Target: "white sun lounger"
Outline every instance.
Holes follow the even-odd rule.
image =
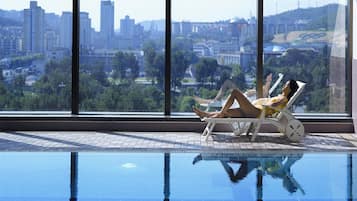
[[[242,133],[246,132],[246,134],[252,133],[251,141],[254,141],[260,128],[263,123],[271,124],[278,128],[279,131],[283,133],[292,141],[300,141],[304,137],[305,133],[304,127],[302,123],[293,116],[289,109],[297,98],[302,92],[305,86],[305,82],[297,81],[299,87],[295,93],[290,99],[284,109],[280,109],[269,106],[265,106],[262,112],[258,118],[204,118],[201,120],[208,123],[205,128],[202,134],[205,138],[206,141],[213,131],[216,124],[231,124],[234,135],[239,135]],[[265,108],[268,107],[272,108],[278,111],[273,117],[265,117]]]

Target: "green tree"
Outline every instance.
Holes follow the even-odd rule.
[[[126,79],[132,81],[134,81],[139,75],[139,65],[137,60],[134,54],[133,53],[129,53],[118,51],[115,55],[113,59],[113,65],[115,78],[117,78],[119,75],[121,79]]]
[[[218,66],[217,60],[212,58],[201,58],[195,66],[195,77],[197,81],[202,82],[210,82],[211,84],[215,82],[215,74],[217,70]]]
[[[100,63],[96,63],[98,64],[91,65],[91,75],[92,79],[96,80],[103,86],[108,86],[109,84],[107,76],[104,70],[104,64]]]
[[[265,65],[266,72],[271,72],[274,74],[283,73],[286,79],[290,79],[301,80],[307,83],[303,92],[303,93],[297,101],[297,104],[304,105],[308,111],[315,112],[326,112],[328,109],[329,102],[328,104],[329,97],[328,88],[329,90],[328,81],[329,71],[327,62],[330,54],[328,50],[325,47],[322,51],[304,50],[293,49],[289,49],[283,56],[274,58],[268,59]]]
[[[153,73],[156,78],[158,86],[162,89],[164,88],[164,82],[165,74],[164,76],[165,70],[165,58],[163,54],[160,54],[155,57],[153,65],[154,68],[152,70]]]
[[[155,67],[155,59],[158,54],[157,53],[157,49],[155,44],[153,41],[149,41],[145,44],[144,45],[143,49],[144,53],[144,57],[145,71],[147,78],[150,78],[153,84],[154,84],[157,78],[157,70]]]
[[[238,64],[233,64],[235,65],[231,65],[232,69],[232,79],[235,84],[236,84],[239,89],[244,90],[247,88],[246,80],[245,78],[245,74],[241,68],[242,67]]]
[[[181,86],[181,82],[184,77],[187,70],[190,64],[194,63],[197,59],[197,58],[193,52],[193,46],[192,41],[187,39],[181,38],[176,38],[173,42],[171,54],[171,87],[175,88]]]

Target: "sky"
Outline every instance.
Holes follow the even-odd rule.
[[[256,0],[172,0],[172,15],[173,21],[197,21],[212,22],[222,20],[232,19],[237,17],[248,18],[252,16],[256,16]],[[119,29],[120,20],[127,15],[136,20],[134,22],[139,22],[147,20],[165,19],[165,0],[111,0],[114,1],[115,11],[115,29]],[[270,0],[265,0],[264,7],[264,15],[270,15],[297,8],[300,1],[300,8],[320,6],[331,3],[337,3],[346,4],[346,0]],[[72,0],[37,0],[39,6],[40,6],[44,9],[46,13],[52,12],[60,15],[64,11],[72,11]],[[88,12],[92,21],[92,25],[98,32],[100,25],[100,0],[81,0],[80,7],[81,11]],[[30,0],[1,0],[0,8],[6,10],[21,10],[29,7]]]

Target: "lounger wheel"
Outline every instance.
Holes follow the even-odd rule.
[[[299,121],[295,119],[293,119],[288,122],[285,128],[285,135],[292,141],[298,142],[302,140],[305,134],[305,132],[303,124]]]

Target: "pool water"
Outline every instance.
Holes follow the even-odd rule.
[[[101,201],[114,200],[127,201],[156,201],[160,200],[185,201],[244,201],[257,200],[278,201],[293,200],[324,201],[357,201],[357,153],[300,153],[282,154],[226,153],[94,153],[90,152],[68,153],[51,152],[47,153],[27,152],[2,152],[0,156],[0,200],[19,201],[58,201],[62,200]]]

